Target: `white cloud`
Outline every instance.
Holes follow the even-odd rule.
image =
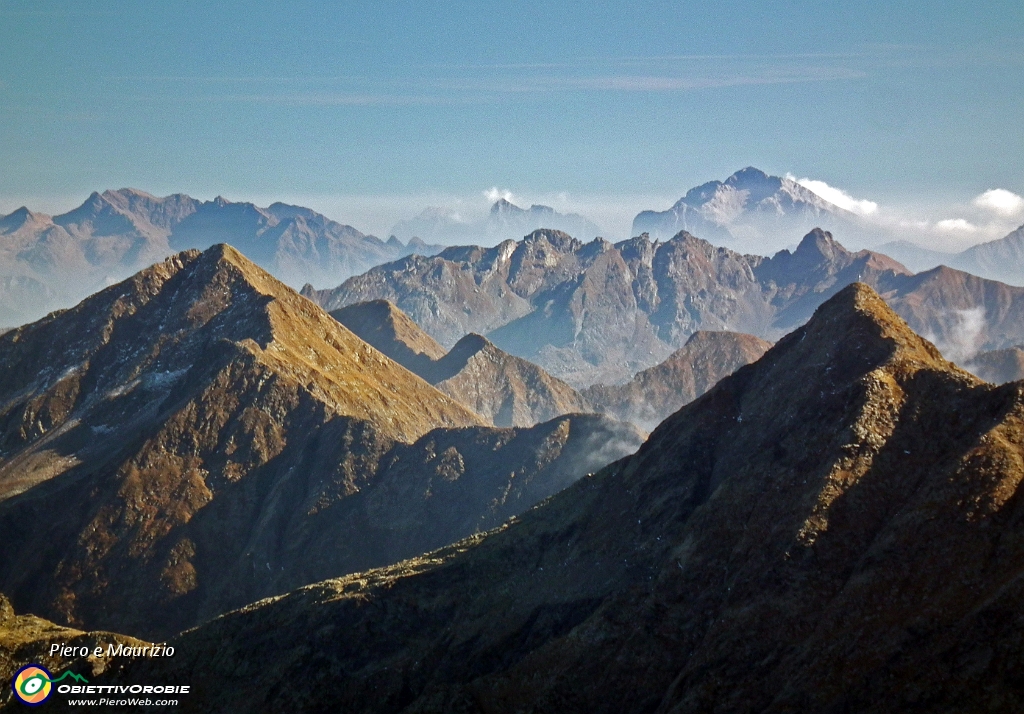
[[[483,194],[489,203],[493,203],[501,199],[503,199],[511,203],[516,203],[513,195],[510,191],[498,189],[497,187],[491,187],[490,189],[483,191]]]
[[[979,230],[977,226],[962,218],[955,219],[946,219],[938,221],[935,225],[936,230],[948,233],[973,233]]]
[[[786,176],[821,197],[839,207],[858,215],[867,216],[877,213],[879,207],[877,203],[869,200],[855,198],[841,189],[831,186],[823,181],[806,178],[797,179],[790,174]]]
[[[990,189],[976,197],[972,202],[974,206],[990,211],[1000,216],[1009,217],[1024,213],[1024,198],[1006,189]]]

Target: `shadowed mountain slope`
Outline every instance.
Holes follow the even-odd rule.
[[[1024,392],[1021,385],[989,386],[947,362],[864,285],[849,286],[820,307],[809,322],[664,422],[637,453],[572,486],[507,527],[391,568],[322,583],[227,615],[179,637],[174,662],[131,662],[122,681],[190,682],[196,695],[183,703],[183,710],[474,712],[760,712],[1019,711],[1024,704],[1018,676],[1024,632],[1016,607],[1024,593],[1021,482],[1024,473]]]
[[[529,426],[564,414],[592,411],[591,405],[575,389],[528,361],[504,352],[480,335],[469,334],[457,343],[447,355],[435,363],[428,379],[440,390],[484,417],[496,426]]]
[[[596,385],[584,390],[583,395],[597,410],[648,429],[652,429],[671,414],[711,389],[716,383],[743,365],[756,361],[770,348],[772,344],[753,336],[740,333],[699,331],[690,336],[685,345],[660,364],[637,374],[630,382],[622,385]]]
[[[640,445],[644,436],[632,427],[596,417],[570,417],[526,431],[484,429],[482,419],[362,341],[320,309],[225,245],[178,255],[64,312],[0,336],[0,539],[6,544],[0,563],[0,587],[18,607],[61,622],[161,638],[243,604],[317,580],[406,558],[496,524]],[[422,504],[387,494],[417,495]]]

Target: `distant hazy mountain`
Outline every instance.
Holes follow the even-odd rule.
[[[914,272],[919,272],[943,265],[954,266],[957,257],[957,253],[950,253],[928,249],[906,240],[895,240],[878,245],[875,250],[891,257],[898,261]]]
[[[593,411],[587,401],[574,389],[533,363],[500,350],[484,337],[471,333],[463,337],[448,353],[402,311],[386,300],[375,300],[334,310],[330,314],[361,338],[496,426],[530,426],[566,414]]]
[[[671,414],[708,391],[717,383],[740,367],[756,361],[771,347],[771,343],[748,334],[732,332],[699,331],[691,335],[685,345],[660,364],[639,373],[624,385],[594,385],[583,391],[583,395],[597,410],[651,431]]]
[[[927,249],[907,241],[896,241],[877,246],[878,250],[897,259],[915,271],[921,271],[944,265],[959,269],[986,278],[1017,286],[1024,286],[1024,225],[1002,238],[976,245],[959,253],[946,253]]]
[[[981,352],[963,362],[961,366],[982,379],[997,384],[1002,384],[1007,382],[1024,380],[1024,346],[1013,346],[1005,349]]]
[[[657,244],[642,236],[613,245],[600,239],[585,244],[557,231],[537,231],[518,242],[507,241],[493,248],[453,247],[433,257],[410,257],[374,268],[332,290],[304,292],[329,309],[378,298],[392,301],[441,344],[449,347],[468,332],[484,335],[500,349],[533,362],[578,389],[598,383],[616,385],[661,362],[698,330],[744,332],[772,341],[806,321],[819,304],[846,285],[859,280],[873,286],[913,328],[938,344],[950,358],[961,360],[978,352],[1024,343],[1024,290],[948,268],[915,274],[885,255],[868,251],[850,252],[823,230],[810,231],[794,251],[782,250],[770,258],[739,254],[684,233]]]
[[[204,249],[218,242],[233,245],[285,282],[297,288],[305,283],[329,286],[380,263],[414,252],[429,254],[437,250],[420,242],[406,246],[396,239],[385,243],[305,208],[276,203],[265,209],[249,203],[233,203],[220,197],[205,203],[181,194],[160,198],[132,189],[94,193],[80,207],[54,218],[22,208],[0,219],[0,328],[18,325],[58,308],[70,307],[85,296],[179,250],[194,248]]]
[[[1022,618],[1024,395],[1019,385],[989,386],[947,362],[864,284],[848,286],[820,307],[809,322],[663,423],[638,452],[556,495],[505,528],[388,569],[330,580],[216,619],[174,638],[175,657],[138,658],[99,677],[100,685],[187,681],[193,690],[179,708],[191,712],[307,711],[604,714],[981,712],[1024,712],[1020,675],[1024,629]]]
[[[518,240],[532,231],[543,228],[562,231],[580,239],[589,240],[601,234],[601,229],[585,217],[574,213],[562,214],[547,206],[533,205],[525,210],[504,199],[499,199],[491,208],[486,220],[470,222],[463,219],[456,211],[438,208],[428,208],[415,218],[400,222],[393,227],[391,233],[399,239],[407,241],[415,237],[431,242],[451,244],[472,244],[493,245],[505,240]]]
[[[957,255],[952,265],[960,269],[980,276],[1018,286],[1024,285],[1024,226],[1021,226],[1003,238],[974,246]]]
[[[793,235],[802,235],[814,227],[820,227],[842,235],[851,243],[862,244],[874,231],[858,216],[830,202],[791,179],[768,175],[752,166],[735,173],[724,181],[712,181],[691,189],[669,209],[664,211],[643,210],[633,221],[632,236],[648,233],[653,239],[668,240],[682,230],[741,252],[766,255],[788,244]]]
[[[0,335],[0,588],[18,608],[65,624],[125,631],[158,639],[249,602],[330,576],[389,564],[496,526],[587,474],[636,449],[645,436],[634,427],[597,415],[564,416],[529,429],[497,429],[371,346],[229,246],[216,245],[203,252],[185,251],[93,296],[73,308]]]

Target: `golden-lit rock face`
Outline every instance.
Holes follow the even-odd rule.
[[[810,321],[664,422],[637,453],[585,478],[504,528],[392,567],[328,581],[220,618],[177,638],[174,662],[130,662],[123,681],[156,676],[203,691],[184,710],[250,711],[254,710],[540,712],[1020,711],[1024,704],[1019,682],[1024,631],[1019,612],[1024,541],[1020,482],[1024,474],[1024,386],[986,384],[944,360],[933,346],[912,332],[870,288],[855,283],[820,306]]]

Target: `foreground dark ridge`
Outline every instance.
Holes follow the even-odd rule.
[[[327,578],[392,563],[497,525],[591,471],[635,450],[645,437],[634,428],[599,416],[569,415],[528,430],[485,428],[480,418],[365,343],[318,308],[225,245],[183,253],[64,311],[0,337],[0,588],[20,610],[84,629],[105,628],[158,640],[257,599]]]
[[[174,662],[131,661],[118,681],[160,680],[194,686],[185,711],[508,712],[757,712],[1020,711],[1024,704],[1019,675],[1024,650],[1018,604],[1024,595],[1020,481],[1024,473],[1024,385],[988,386],[942,359],[934,347],[916,335],[866,286],[846,287],[756,363],[742,368],[662,424],[636,454],[569,488],[507,527],[399,566],[326,582],[232,613],[177,638]]]

